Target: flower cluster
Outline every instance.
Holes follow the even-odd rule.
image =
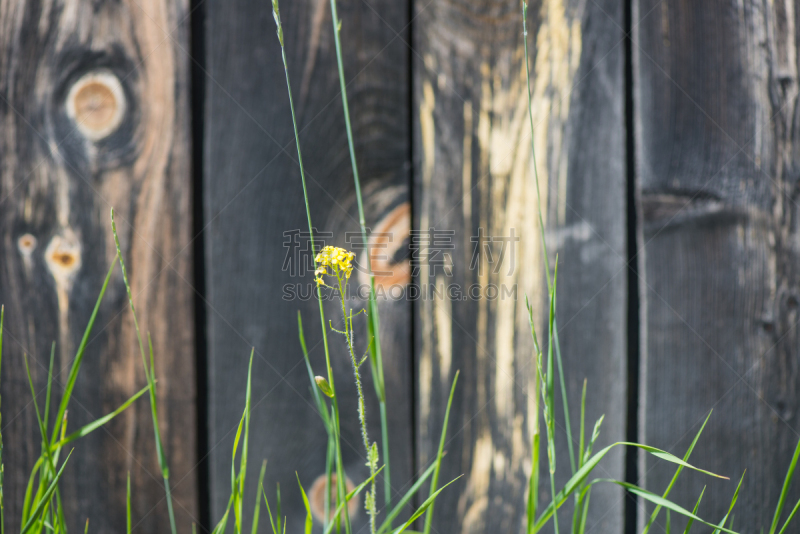
[[[315,272],[316,280],[318,286],[326,285],[322,278],[323,275],[332,275],[341,280],[342,277],[349,279],[353,269],[352,261],[355,257],[355,254],[344,249],[331,246],[325,246],[316,257],[317,268]]]

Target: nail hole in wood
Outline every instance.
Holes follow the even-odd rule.
[[[109,71],[95,71],[86,74],[76,81],[69,90],[66,102],[67,114],[74,123],[77,129],[87,138],[93,141],[101,140],[115,131],[122,121],[126,110],[126,103],[124,91],[118,78]]]
[[[324,510],[324,500],[326,480],[326,475],[322,474],[314,482],[309,492],[309,502],[312,513],[316,520],[323,523],[325,515]],[[332,517],[336,507],[336,497],[337,491],[336,487],[337,479],[336,473],[331,475],[329,518]],[[359,509],[359,496],[355,495],[348,503],[348,510],[351,518],[355,516]],[[346,476],[345,481],[346,493],[352,491],[355,487],[350,479]]]

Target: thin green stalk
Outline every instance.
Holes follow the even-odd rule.
[[[429,493],[429,500],[437,493],[438,481],[447,433],[450,411],[460,371],[456,371],[447,404],[445,414],[434,470]],[[431,530],[434,510],[434,501],[432,501],[426,514],[424,526],[424,534],[430,534]]]
[[[252,388],[251,383],[253,359],[254,359],[254,348],[252,348],[249,361],[247,386],[245,394],[244,431],[242,450],[240,461],[240,467],[237,479],[238,486],[236,490],[236,506],[234,507],[235,523],[236,532],[241,534],[243,521],[244,488],[246,476],[249,451],[249,434],[251,414],[251,406]]]
[[[335,460],[335,442],[331,433],[329,437],[326,456],[325,481],[324,510],[324,518],[323,525],[326,529],[331,520],[331,500],[330,496],[332,480],[332,476]]]
[[[366,420],[365,401],[359,369],[360,364],[354,350],[353,329],[353,316],[352,311],[348,314],[345,300],[347,277],[339,274],[341,271],[336,271],[337,284],[341,298],[341,306],[345,328],[344,332],[353,368],[358,400],[358,413],[361,429],[361,434],[367,457],[367,462],[370,472],[370,476],[373,480],[369,490],[365,495],[365,506],[370,519],[370,533],[375,534],[376,530],[375,520],[376,516],[375,484],[374,477],[376,473],[378,460],[377,449],[377,444],[370,445]]]
[[[258,490],[256,493],[256,499],[253,516],[253,521],[252,525],[251,534],[258,534],[258,529],[260,514],[260,496]],[[263,460],[261,470],[259,476],[259,480],[257,488],[262,488],[267,464],[267,459]]]
[[[554,476],[556,468],[556,456],[554,432],[554,421],[555,417],[554,406],[554,387],[553,336],[553,332],[555,320],[556,281],[558,268],[558,260],[556,257],[556,262],[553,286],[550,295],[549,331],[548,346],[548,355],[546,377],[546,395],[545,399],[546,409],[546,419],[548,442],[548,457],[551,493],[555,505],[556,491]],[[559,534],[558,519],[557,512],[553,514],[554,530],[556,534]]]
[[[360,230],[365,249],[366,264],[370,279],[369,310],[367,322],[373,379],[380,405],[383,456],[385,468],[384,476],[385,504],[388,509],[391,502],[390,465],[389,456],[388,425],[385,406],[386,400],[385,384],[380,339],[380,324],[375,292],[375,280],[371,265],[371,255],[369,249],[361,189],[350,118],[343,64],[340,35],[341,25],[338,15],[336,0],[330,0],[331,11],[339,80],[349,152],[351,163],[358,209]]]
[[[532,427],[531,462],[531,473],[529,481],[528,496],[526,515],[526,534],[533,534],[539,495],[539,475],[540,467],[539,463],[540,449],[539,408],[539,390],[540,386],[538,369],[540,368],[542,355],[539,347],[534,325],[532,308],[526,296],[526,305],[532,337],[534,341],[534,353],[535,365],[533,389],[533,417],[530,423]]]
[[[4,523],[5,525],[4,516],[4,475],[3,452],[3,448],[2,431],[0,430],[0,534],[4,534]],[[2,362],[3,328],[4,320],[4,306],[0,306],[0,369]],[[2,428],[2,415],[0,411],[0,429]],[[0,395],[0,401],[2,399]]]
[[[130,472],[128,472],[127,479],[126,505],[126,534],[131,534],[132,526],[131,501],[131,491],[130,476]]]
[[[148,337],[150,352],[150,362],[148,367],[148,361],[145,355],[145,350],[140,331],[133,301],[133,296],[128,279],[120,244],[115,224],[114,210],[112,207],[111,215],[112,230],[126,290],[133,318],[138,343],[145,373],[150,389],[150,396],[151,416],[153,423],[157,455],[165,490],[171,533],[177,534],[169,478],[169,470],[165,456],[159,428],[157,409],[157,401],[155,383],[155,371],[153,363],[153,357],[152,344]]]
[[[715,530],[712,531],[712,534],[717,534],[722,531],[730,532],[732,529],[732,524],[729,528],[730,530],[725,529],[724,527],[729,516],[731,516],[732,511],[738,499],[738,497],[743,481],[746,470],[740,479],[731,501],[728,511],[721,521],[718,524]]]
[[[534,139],[534,126],[532,117],[531,102],[532,95],[530,81],[529,54],[527,40],[527,2],[522,0],[523,12],[523,29],[527,92],[527,103],[531,138],[530,136],[537,198],[537,207],[540,231],[548,290],[552,290],[550,277],[549,262],[544,229],[542,206]],[[558,339],[558,329],[556,320],[554,327],[556,360],[559,372],[559,382],[564,412],[569,458],[573,476],[576,470],[571,429],[571,420],[569,412],[560,346]]]
[[[332,427],[333,421],[333,415],[329,413],[327,405],[323,400],[320,394],[311,365],[303,330],[302,319],[300,312],[298,310],[298,330],[301,347],[304,357],[311,387],[311,391],[321,418],[326,429],[328,436],[325,473],[326,477],[325,481],[324,512],[323,526],[327,527],[330,517],[330,491],[331,487],[333,463],[335,462],[335,431]]]
[[[578,460],[578,468],[582,467],[585,442],[585,408],[587,381],[585,377],[583,384],[581,400],[581,405],[579,435]],[[573,534],[582,534],[586,518],[583,515],[585,506],[580,498],[576,494],[576,500],[573,515],[573,523],[572,528]]]
[[[341,449],[340,424],[338,398],[335,393],[335,384],[331,365],[321,290],[318,285],[317,293],[327,372],[329,386],[334,394],[332,401],[334,412],[334,427],[336,454],[337,488],[337,502],[343,502],[346,494],[345,487],[345,479]],[[314,256],[315,247],[313,231],[301,150],[288,68],[288,64],[284,44],[283,31],[280,17],[278,0],[272,0],[273,14],[277,28],[277,35],[280,43],[292,119],[297,151],[307,219],[309,230],[312,255],[315,271],[318,265]],[[345,525],[347,534],[351,534],[351,526],[348,507],[344,506]]]
[[[51,397],[55,351],[55,342],[53,342],[51,346],[51,352],[48,370],[48,374],[46,392],[46,396],[43,421],[45,429],[46,432],[49,424],[50,401]]]

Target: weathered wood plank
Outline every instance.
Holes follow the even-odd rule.
[[[546,297],[532,168],[520,7],[519,2],[449,1],[418,5],[415,14],[415,192],[415,227],[453,232],[448,251],[437,245],[420,254],[420,283],[443,288],[456,283],[465,295],[471,285],[517,288],[515,297],[469,299],[433,297],[419,303],[416,323],[419,378],[419,465],[424,465],[435,454],[450,381],[458,368],[461,376],[452,414],[443,481],[465,472],[466,478],[442,494],[434,523],[439,532],[520,532],[524,518],[527,477],[530,471],[532,351],[524,297],[531,296],[541,334],[546,332]],[[549,0],[531,5],[529,23],[535,138],[551,256],[560,255],[559,319],[575,439],[583,377],[589,377],[588,424],[604,413],[603,444],[625,437],[625,199],[622,18],[622,1],[566,2]],[[622,495],[616,488],[596,488],[589,523],[597,532],[619,532],[622,524]],[[570,476],[563,427],[560,435],[557,477],[561,484]],[[513,229],[517,238],[514,253],[500,257],[502,241],[475,243],[477,236],[511,239]],[[603,467],[610,476],[623,478],[623,454],[618,450]],[[549,500],[549,485],[543,480],[542,504]],[[442,266],[442,253],[451,255]]]
[[[152,332],[159,383],[160,414],[181,532],[188,532],[198,509],[195,476],[195,418],[193,296],[191,284],[189,128],[188,57],[179,50],[188,44],[187,2],[146,1],[96,2],[74,0],[54,2],[0,2],[0,118],[2,122],[0,184],[0,301],[7,307],[2,382],[6,528],[18,529],[25,486],[40,444],[23,363],[23,352],[30,354],[36,387],[44,392],[51,342],[57,342],[55,393],[59,393],[115,251],[108,214],[114,205],[143,332]],[[124,529],[126,472],[132,472],[134,520],[144,531],[165,531],[168,521],[154,445],[150,409],[143,399],[108,426],[77,443],[61,486],[70,529],[80,530],[89,516],[92,532],[118,532]],[[69,426],[72,431],[115,408],[145,383],[121,273],[118,268],[99,313],[69,411]]]
[[[313,277],[308,250],[307,227],[281,58],[269,4],[256,0],[212,1],[208,7],[207,139],[205,149],[205,198],[209,351],[212,520],[218,519],[229,497],[230,455],[233,436],[243,405],[249,346],[256,347],[248,495],[254,495],[257,469],[262,457],[269,460],[266,486],[272,499],[277,481],[283,486],[283,509],[291,526],[301,525],[305,514],[295,478],[295,469],[307,490],[325,470],[326,435],[312,401],[297,334],[296,311],[301,310],[313,365],[318,374],[324,374],[324,356],[316,301],[312,298]],[[381,254],[386,273],[378,282],[405,285],[408,259],[403,251],[410,227],[408,187],[410,135],[408,129],[408,50],[403,43],[407,14],[407,2],[350,0],[339,3],[345,68],[369,226],[378,232],[394,231]],[[324,243],[354,249],[346,234],[358,230],[354,191],[338,85],[329,2],[323,0],[282,2],[281,9],[314,223],[319,232],[332,232]],[[390,436],[393,485],[399,492],[411,477],[411,413],[410,306],[406,301],[380,300],[383,351],[392,427]],[[349,477],[357,483],[368,472],[359,434],[352,370],[342,337],[328,334],[343,420],[344,459]],[[372,440],[380,438],[379,412],[369,371],[364,371],[369,427]],[[363,317],[357,319],[357,345],[363,349],[365,341]],[[326,313],[337,324],[339,302],[327,302]],[[359,505],[355,530],[364,525],[366,516]],[[364,306],[366,301],[353,294],[351,304]]]
[[[708,484],[700,514],[718,521],[724,515],[739,477],[747,470],[735,513],[737,530],[744,532],[768,531],[786,469],[798,437],[798,348],[797,143],[795,138],[798,85],[796,3],[639,1],[635,3],[634,23],[643,18],[635,31],[637,171],[642,218],[640,237],[644,248],[642,278],[644,355],[642,371],[643,438],[655,446],[683,453],[709,410],[715,411],[692,458],[692,463],[731,477],[731,483],[685,473],[673,492],[682,504],[694,503],[703,486]],[[673,470],[648,458],[644,462],[646,484],[657,491],[664,488]],[[799,494],[795,488],[788,502],[795,502]]]

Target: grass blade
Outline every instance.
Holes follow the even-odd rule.
[[[150,386],[146,386],[131,397],[114,411],[82,427],[54,444],[52,448],[60,448],[80,438],[85,436],[106,424],[128,408],[132,404],[150,390]]]
[[[695,470],[713,477],[724,479],[728,478],[695,467],[667,452],[656,448],[641,444],[629,442],[617,442],[606,447],[590,457],[578,471],[569,479],[565,485],[536,521],[534,531],[540,530],[553,514],[555,508],[560,507],[588,477],[603,457],[613,448],[619,446],[634,446],[663,460]]]
[[[592,484],[600,482],[610,482],[622,486],[632,493],[649,501],[654,504],[660,505],[664,508],[673,512],[678,513],[695,521],[700,522],[710,527],[720,530],[729,534],[738,534],[727,528],[707,522],[693,513],[678,505],[662,497],[630,483],[609,479],[598,479],[591,482]]]
[[[4,534],[5,515],[4,514],[4,475],[3,452],[3,448],[2,431],[0,430],[0,534]],[[4,315],[4,306],[0,305],[0,368],[1,370],[2,358],[3,335]],[[2,415],[0,412],[0,429],[2,428]],[[0,403],[2,398],[0,397]]]
[[[280,44],[292,120],[297,152],[306,213],[314,266],[316,271],[317,265],[315,254],[314,234],[308,197],[306,181],[291,87],[287,59],[285,52],[283,30],[280,15],[278,0],[272,0],[273,14],[276,25],[276,31]],[[337,487],[337,501],[343,501],[346,493],[343,460],[341,450],[338,400],[334,394],[333,405],[334,415],[332,424],[335,443],[336,455]],[[325,356],[328,382],[335,395],[335,384],[332,370],[321,289],[317,286],[317,296]],[[349,511],[345,506],[344,512],[346,533],[351,534],[351,525],[349,515]],[[388,455],[384,458],[388,461]],[[278,519],[280,523],[280,513]]]
[[[541,451],[539,420],[539,390],[540,386],[538,370],[541,366],[542,353],[539,346],[534,323],[532,307],[526,295],[526,308],[528,312],[529,324],[534,345],[534,355],[535,364],[533,384],[533,406],[532,413],[535,414],[530,422],[532,427],[531,450],[531,473],[528,486],[528,496],[526,514],[526,534],[534,533],[534,528],[539,496],[540,449]]]
[[[371,256],[368,246],[368,241],[358,167],[356,159],[348,102],[342,56],[340,35],[341,27],[341,22],[338,17],[336,0],[330,0],[333,29],[341,96],[343,105],[344,118],[358,210],[360,231],[365,250],[366,267],[370,278],[370,287],[367,323],[370,354],[370,366],[373,376],[373,381],[380,405],[380,411],[383,457],[386,468],[384,476],[385,502],[386,507],[390,507],[391,495],[388,425],[385,405],[386,401],[385,386],[380,338],[380,325],[378,308],[375,293],[375,280],[371,265]]]
[[[169,471],[164,452],[159,427],[157,411],[157,398],[155,384],[155,371],[153,361],[153,353],[152,344],[148,334],[148,342],[150,358],[150,364],[148,364],[135,310],[132,293],[128,279],[122,252],[115,224],[115,213],[112,207],[111,217],[112,232],[127,294],[131,311],[143,366],[150,390],[150,402],[157,455],[164,486],[170,524],[171,534],[177,534],[169,478]]]
[[[774,534],[776,529],[791,485],[791,481],[799,458],[800,458],[800,441],[799,440],[796,448],[786,475],[782,489],[769,532],[769,534]]]
[[[126,505],[126,534],[131,534],[132,526],[131,499],[131,491],[130,476],[130,472],[128,472],[127,479]]]
[[[64,417],[77,377],[85,352],[86,347],[103,298],[114,270],[119,254],[119,247],[117,247],[118,252],[111,264],[98,297],[74,359],[67,380],[56,417],[51,442],[57,441],[58,435],[60,430],[60,426],[65,419]]]
[[[430,489],[430,496],[434,495],[437,486],[445,444],[451,406],[460,371],[456,371],[449,396],[444,419],[435,465],[436,466],[434,471]],[[430,534],[432,524],[434,508],[434,504],[432,501],[426,515],[424,529],[424,534]]]
[[[315,376],[310,363],[310,360],[305,340],[301,314],[298,309],[297,315],[299,339],[305,362],[313,398],[328,433],[331,433],[331,423],[327,408],[320,394],[315,380]]]
[[[377,532],[377,534],[382,534],[386,531],[391,529],[391,523],[394,518],[396,518],[405,506],[424,483],[433,473],[437,466],[437,462],[435,460],[418,479],[414,484],[396,504],[392,510],[387,514],[386,519]]]
[[[428,497],[412,515],[405,524],[393,531],[392,534],[399,534],[409,528],[421,515],[425,513],[428,508],[433,505],[437,496],[446,488],[464,475],[460,475],[446,484]]]
[[[268,516],[273,534],[278,534],[279,530],[276,530],[276,528],[267,497],[262,483],[260,486],[261,492],[263,496],[268,514]]]
[[[305,491],[301,483],[300,484],[299,474],[296,473],[297,480],[300,488],[301,493],[305,509],[306,509],[306,516],[304,528],[304,534],[311,534],[313,526],[313,518],[309,502]]]
[[[692,512],[695,516],[696,515],[706,487],[704,486]],[[689,534],[690,529],[694,521],[694,518],[689,518],[683,534]]]
[[[44,508],[48,505],[50,498],[55,490],[70,457],[72,453],[71,450],[67,457],[42,497],[39,501],[36,507],[30,515],[21,532],[21,534],[26,534],[34,525],[37,521],[38,516],[42,514]]]
[[[717,527],[713,532],[713,534],[717,534],[724,526],[728,518],[731,514],[734,507],[737,501],[740,489],[744,478],[745,472],[742,476],[733,495],[729,510],[717,526]]]
[[[242,444],[242,450],[240,458],[240,466],[238,478],[238,488],[236,492],[236,506],[234,507],[236,531],[241,533],[242,529],[243,515],[244,487],[247,469],[247,465],[249,449],[249,434],[251,414],[251,396],[252,368],[254,357],[254,348],[252,348],[250,356],[246,389],[245,407],[244,416],[244,432]]]
[[[585,440],[585,408],[587,384],[587,380],[585,377],[583,384],[581,402],[580,429],[579,440],[578,463],[579,469],[583,464],[583,460]]]
[[[544,226],[540,188],[534,139],[534,127],[531,106],[532,96],[530,82],[530,64],[527,34],[527,0],[522,0],[522,6],[524,54],[526,72],[527,104],[530,132],[531,151],[537,197],[537,209],[548,291],[552,291],[556,283],[555,272],[551,286],[548,254],[544,230]],[[570,463],[573,475],[576,471],[571,430],[571,419],[569,415],[568,401],[566,391],[557,325],[554,320],[555,328],[551,328],[555,333],[555,338],[551,337],[555,345],[556,359],[559,372],[559,381],[565,418],[565,425]]]
[[[694,438],[683,458],[684,463],[688,460],[713,411],[710,411],[698,432]],[[682,471],[685,466],[679,465],[668,486],[662,496],[666,499]],[[661,508],[656,506],[642,534],[646,534],[649,530],[650,527],[656,519]]]
[[[337,507],[333,514],[333,518],[338,518],[339,514],[341,514],[346,507],[347,502],[362,491],[376,478],[379,473],[383,470],[384,466],[381,466],[376,472],[376,473],[365,480],[348,493],[345,496],[342,502]],[[332,520],[324,530],[324,534],[330,534],[338,521]]]
[[[555,505],[556,494],[555,478],[556,464],[556,454],[554,432],[554,422],[555,418],[554,405],[554,358],[553,354],[554,342],[554,334],[557,278],[558,266],[558,256],[556,260],[553,283],[551,287],[548,326],[548,345],[547,368],[545,379],[546,386],[545,403],[545,420],[547,428],[547,449],[552,500],[551,504]],[[554,505],[553,522],[555,534],[559,534],[558,514]]]
[[[257,490],[256,495],[253,517],[253,520],[251,534],[257,534],[260,515],[260,496]],[[263,488],[263,481],[265,474],[267,463],[266,459],[262,461],[262,465],[259,476],[258,488]]]
[[[53,370],[56,344],[54,341],[51,346],[51,352],[48,370],[48,374],[46,391],[46,395],[43,420],[46,433],[49,423],[50,401],[51,397],[53,374]]]
[[[792,510],[786,520],[783,526],[779,532],[779,534],[784,534],[788,526],[797,513],[800,508],[800,501],[799,501]]]
[[[580,424],[579,429],[579,445],[577,458],[579,469],[583,464],[583,459],[585,443],[585,407],[587,383],[587,379],[585,377],[583,384],[581,399]],[[586,507],[579,498],[576,502],[573,514],[573,534],[580,534],[585,523],[585,517],[582,516]]]

